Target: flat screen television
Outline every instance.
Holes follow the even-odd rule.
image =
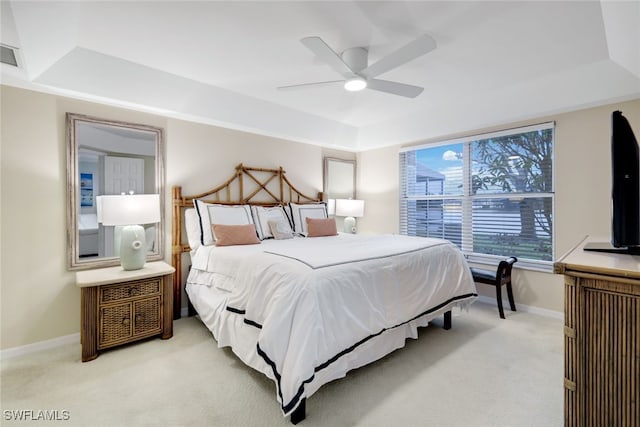
[[[612,234],[610,243],[600,244],[596,243],[586,246],[584,250],[592,250],[606,252],[623,253],[636,255],[640,254],[640,150],[629,121],[623,115],[621,111],[614,111],[611,116],[611,142],[612,164]]]

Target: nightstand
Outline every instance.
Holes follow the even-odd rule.
[[[101,350],[158,335],[163,339],[170,339],[173,334],[173,309],[172,276],[175,270],[171,265],[160,262],[147,262],[141,270],[124,271],[121,266],[76,272],[76,285],[81,288],[81,330],[82,362],[94,360]]]

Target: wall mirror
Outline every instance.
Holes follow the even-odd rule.
[[[145,226],[148,253],[147,261],[163,259],[164,189],[164,149],[163,130],[156,127],[102,119],[67,112],[67,221],[68,267],[73,270],[119,265],[118,248],[118,230],[114,227],[105,227],[97,222],[96,196],[126,193],[132,191],[136,194],[159,194],[161,217],[160,223]]]
[[[324,176],[323,191],[327,199],[356,199],[356,161],[325,157],[324,160]]]

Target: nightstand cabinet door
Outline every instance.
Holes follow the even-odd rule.
[[[162,320],[162,298],[159,296],[134,302],[133,309],[134,314],[133,325],[133,337],[139,337],[147,335],[155,335],[161,332]]]
[[[162,309],[161,278],[157,277],[119,284],[100,287],[99,310],[99,336],[98,348],[102,349],[140,338],[156,335],[162,332]]]
[[[98,348],[103,349],[127,341],[132,337],[131,304],[125,303],[120,305],[101,307],[99,314],[99,337]]]

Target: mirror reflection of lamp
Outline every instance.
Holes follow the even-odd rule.
[[[355,218],[364,216],[364,200],[348,199],[335,199],[335,215],[346,217],[344,220],[344,233],[356,233],[356,222]]]
[[[335,207],[336,199],[328,199],[327,206],[327,212],[329,216],[334,216],[335,214]]]
[[[150,224],[160,222],[160,211],[159,194],[121,195],[105,195],[96,197],[98,222],[106,226],[122,226],[120,238],[120,261],[124,270],[137,270],[142,268],[146,261],[147,248],[144,228],[139,224]]]

